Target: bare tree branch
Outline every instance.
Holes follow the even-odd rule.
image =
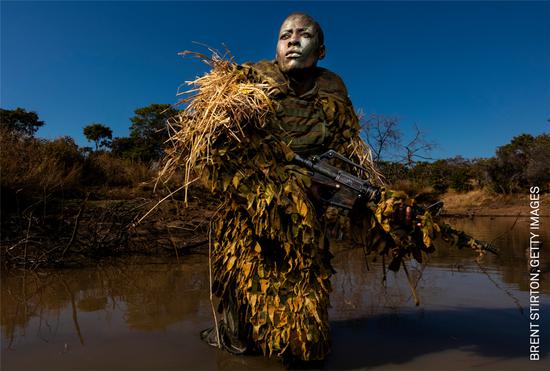
[[[416,124],[414,126],[415,131],[414,136],[407,144],[403,146],[405,153],[403,157],[403,161],[405,165],[410,167],[414,165],[417,161],[415,160],[418,158],[425,160],[432,160],[432,158],[425,155],[432,151],[436,146],[436,144],[427,140],[424,133],[420,130]]]
[[[436,146],[436,144],[426,139],[425,133],[415,124],[412,138],[404,144],[404,136],[399,127],[399,121],[397,118],[374,114],[367,116],[360,112],[358,116],[360,120],[363,136],[370,147],[373,155],[373,160],[377,163],[384,161],[390,161],[400,163],[407,167],[411,167],[417,162],[423,160],[432,160],[429,154]]]
[[[402,135],[398,128],[398,119],[387,117],[380,115],[373,114],[368,117],[361,119],[361,127],[367,141],[373,153],[373,160],[377,162],[381,161],[383,157],[391,156],[390,150],[399,148]]]

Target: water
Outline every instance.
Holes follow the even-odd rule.
[[[527,221],[511,218],[451,219],[452,224],[495,244],[501,251],[500,257],[486,256],[478,261],[470,251],[451,251],[443,249],[430,258],[426,266],[410,263],[409,272],[417,287],[420,306],[416,307],[404,272],[388,273],[386,286],[382,284],[381,262],[370,262],[367,270],[362,250],[336,249],[333,262],[338,273],[334,276],[330,315],[333,340],[333,352],[324,364],[326,369],[413,369],[440,368],[455,370],[474,367],[485,370],[549,369],[548,326],[543,327],[542,348],[543,361],[537,363],[528,361],[529,323],[528,318],[529,280],[526,250],[529,241]],[[212,319],[208,288],[207,255],[199,253],[182,257],[180,262],[138,258],[119,260],[86,269],[32,272],[12,271],[2,274],[1,309],[2,370],[137,370],[254,369],[284,369],[278,361],[256,356],[233,356],[210,347],[199,340],[198,332],[211,325]],[[543,326],[550,320],[550,252],[542,256]],[[541,239],[548,243],[550,227]],[[542,225],[550,225],[549,218],[541,220]]]

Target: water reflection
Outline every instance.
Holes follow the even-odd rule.
[[[434,362],[456,359],[457,364],[473,366],[494,361],[501,368],[523,366],[526,359],[528,287],[528,270],[525,250],[528,245],[528,223],[514,218],[451,219],[452,224],[482,239],[492,241],[502,251],[498,257],[488,255],[477,262],[472,252],[441,249],[423,266],[410,263],[410,272],[422,305],[415,307],[408,282],[402,272],[387,274],[384,285],[381,261],[368,260],[368,269],[362,250],[347,249],[343,243],[335,251],[334,266],[338,273],[333,277],[330,316],[332,321],[334,352],[327,362],[327,368],[397,367],[433,367]],[[213,350],[199,340],[197,333],[211,324],[211,308],[208,289],[207,256],[197,254],[184,257],[182,264],[134,258],[77,270],[31,272],[25,271],[3,272],[1,291],[2,369],[205,369],[282,368],[277,362],[259,357],[236,357]],[[548,293],[550,254],[543,255],[542,291]],[[545,297],[544,318],[550,318]],[[548,241],[550,230],[543,232],[542,240]],[[542,220],[545,226],[550,220]]]
[[[451,224],[483,240],[491,242],[500,250],[499,256],[488,255],[482,260],[483,265],[492,270],[497,271],[505,283],[516,284],[521,291],[529,291],[529,277],[527,273],[529,269],[528,255],[529,251],[529,219],[512,217],[479,217],[474,219],[462,218],[456,218],[448,220]],[[541,292],[550,293],[550,254],[542,250],[541,255]],[[540,241],[550,241],[550,218],[541,218],[542,229],[536,232],[540,235]],[[467,259],[467,251],[455,255],[461,257],[461,263],[467,266],[472,264]],[[440,254],[436,256],[436,260],[446,254],[453,255],[449,250],[443,250]],[[441,263],[446,263],[444,258]]]
[[[82,344],[84,339],[79,327],[78,315],[83,313],[100,312],[108,320],[114,311],[123,311],[125,324],[131,329],[143,331],[163,330],[198,311],[201,305],[208,301],[208,285],[206,273],[207,268],[201,256],[192,256],[187,259],[185,265],[162,262],[157,264],[144,264],[143,259],[132,259],[120,261],[116,264],[75,270],[34,272],[12,272],[3,276],[1,289],[2,305],[1,325],[4,338],[10,347],[16,336],[25,334],[25,327],[33,317],[39,320],[39,325],[49,329],[56,327],[49,322],[41,322],[47,319],[59,320],[62,313],[70,307],[72,320]],[[42,336],[45,335],[40,326]]]

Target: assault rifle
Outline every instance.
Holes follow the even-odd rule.
[[[368,175],[368,170],[332,149],[320,155],[316,155],[306,159],[295,153],[293,161],[309,170],[313,183],[319,185],[316,196],[320,198],[326,204],[344,209],[348,211],[361,204],[366,206],[370,203],[376,205],[381,200],[381,189],[373,184],[369,179],[363,179],[329,163],[332,160],[341,162],[351,167],[362,171]],[[455,229],[446,223],[440,223],[442,235],[454,240],[460,246],[467,245],[475,249],[485,250],[497,254],[497,249],[486,242],[477,240],[463,232]],[[412,220],[418,215],[423,215],[427,210],[434,216],[438,216],[444,204],[440,201],[426,208],[415,205],[411,208]]]
[[[339,207],[350,211],[360,201],[378,203],[381,196],[380,188],[372,185],[368,179],[363,179],[330,164],[328,161],[333,159],[338,160],[356,169],[361,170],[368,175],[368,170],[337,152],[333,150],[329,150],[323,154],[306,159],[297,154],[294,155],[294,161],[309,170],[311,174],[313,182],[322,186],[319,195],[322,201],[330,205]]]

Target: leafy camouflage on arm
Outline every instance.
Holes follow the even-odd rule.
[[[390,257],[389,269],[397,271],[401,265],[403,259],[413,258],[421,264],[423,260],[423,253],[431,253],[435,250],[434,241],[439,238],[450,243],[451,247],[458,248],[469,248],[481,255],[487,251],[496,252],[489,244],[475,239],[463,232],[455,229],[449,225],[435,219],[429,210],[415,217],[410,226],[405,226],[396,221],[396,214],[398,209],[408,206],[417,209],[416,201],[402,192],[384,190],[380,201],[377,205],[371,204],[365,214],[370,223],[369,238],[362,237],[369,253],[380,255],[386,255]]]

